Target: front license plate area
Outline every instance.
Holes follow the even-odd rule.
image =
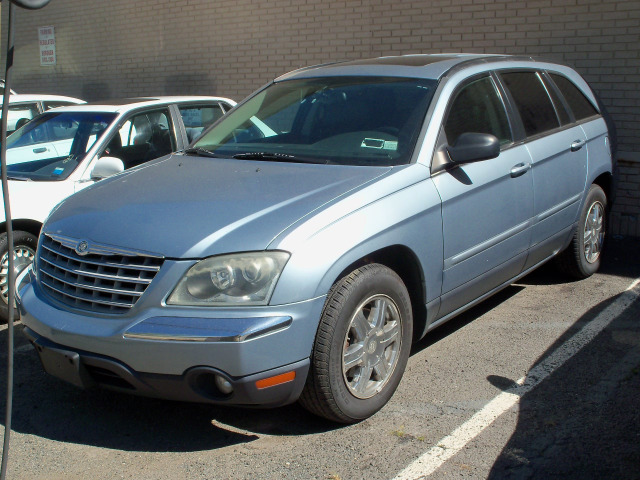
[[[34,345],[39,355],[42,364],[45,371],[50,374],[67,382],[82,388],[88,388],[94,383],[83,365],[79,354],[75,352],[46,346],[35,341]]]

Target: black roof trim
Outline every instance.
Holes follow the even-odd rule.
[[[420,67],[426,66],[438,62],[458,59],[461,58],[457,55],[450,55],[426,54],[424,55],[415,55],[393,56],[356,60],[341,62],[340,65],[348,66],[369,65],[390,65],[397,66]]]

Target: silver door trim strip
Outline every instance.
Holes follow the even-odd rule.
[[[580,200],[582,193],[580,193],[568,199],[537,215],[535,219],[536,223],[537,223],[549,217],[567,207],[576,202]]]
[[[481,252],[488,249],[513,236],[524,231],[531,226],[532,220],[530,219],[505,231],[504,232],[481,243],[474,246],[469,249],[444,260],[444,270],[447,270]]]

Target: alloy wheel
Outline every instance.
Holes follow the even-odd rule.
[[[385,295],[376,295],[369,298],[360,304],[352,317],[345,337],[342,360],[343,377],[348,388],[355,397],[362,399],[370,398],[382,390],[391,377],[398,361],[402,338],[402,320],[397,306],[391,298]]]
[[[14,270],[16,275],[29,265],[34,259],[35,253],[32,249],[25,246],[18,246],[14,248]],[[9,270],[9,256],[7,251],[2,257],[0,261],[0,296],[5,305],[8,303],[8,292]]]

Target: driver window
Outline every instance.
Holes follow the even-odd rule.
[[[463,133],[485,133],[495,135],[502,145],[513,142],[505,108],[490,77],[485,77],[474,81],[464,87],[457,94],[451,106],[444,128],[449,145],[454,145],[458,137]]]
[[[118,158],[122,160],[126,169],[133,167],[168,154],[175,150],[176,142],[171,125],[170,115],[167,109],[162,109],[137,114],[127,119],[107,143],[100,156],[109,156]]]

